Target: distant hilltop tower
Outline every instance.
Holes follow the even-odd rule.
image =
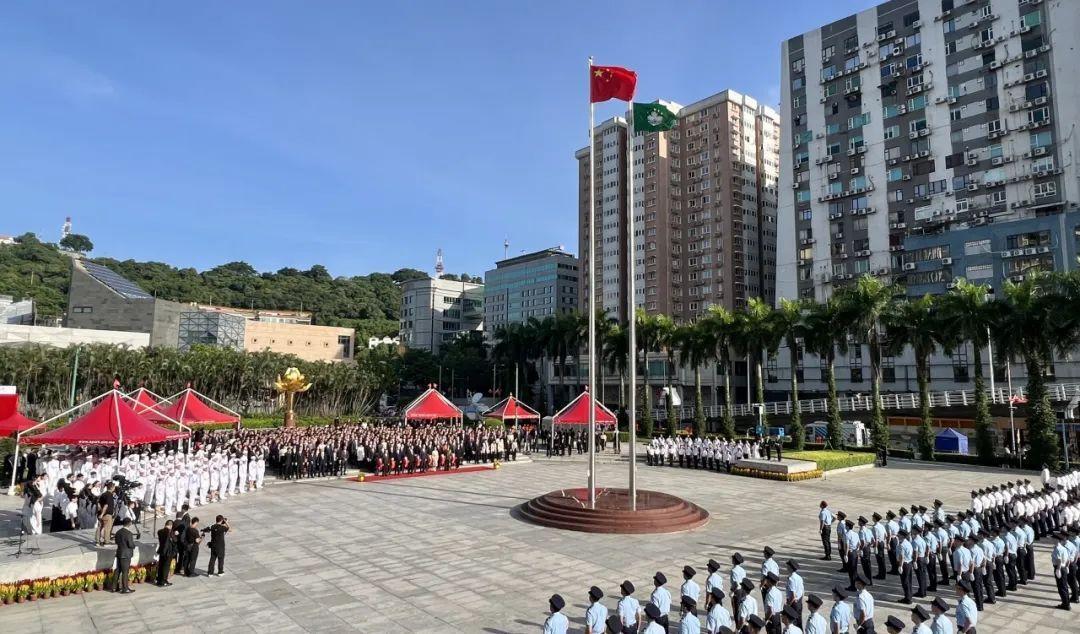
[[[61,240],[62,240],[71,234],[72,228],[72,218],[69,216],[67,216],[64,223],[62,227],[61,236]]]
[[[508,251],[510,244],[508,238],[506,238],[503,245],[504,247],[504,258],[505,260],[508,256]]]
[[[437,249],[435,269],[436,279],[441,278],[444,272],[443,253],[441,248]]]

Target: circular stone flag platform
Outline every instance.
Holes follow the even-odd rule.
[[[645,490],[637,490],[637,511],[631,511],[628,489],[596,489],[596,509],[589,509],[587,488],[557,490],[535,498],[515,508],[513,516],[539,525],[568,530],[599,533],[635,534],[678,532],[698,528],[708,522],[709,513],[701,507],[669,494]]]

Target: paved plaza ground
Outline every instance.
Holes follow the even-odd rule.
[[[949,510],[966,507],[971,489],[1001,482],[1010,475],[998,470],[892,462],[889,468],[844,474],[802,483],[782,483],[667,467],[639,469],[639,487],[679,494],[712,512],[707,526],[689,533],[633,537],[576,533],[532,526],[510,517],[510,509],[536,495],[558,488],[583,486],[586,464],[576,457],[513,465],[494,471],[363,484],[344,480],[281,483],[203,511],[201,515],[225,512],[236,531],[229,536],[226,577],[175,580],[175,586],[164,590],[143,583],[129,596],[100,592],[0,607],[0,631],[13,633],[106,631],[116,634],[145,631],[242,632],[342,631],[452,633],[540,632],[548,596],[556,591],[566,597],[572,631],[582,631],[587,588],[594,584],[604,589],[611,608],[621,580],[629,578],[638,586],[638,598],[647,599],[652,573],[664,570],[676,595],[681,566],[694,564],[704,585],[705,561],[716,557],[726,574],[731,553],[739,549],[747,558],[746,568],[756,583],[762,546],[772,545],[780,562],[793,557],[801,562],[809,591],[827,596],[829,587],[847,578],[835,572],[839,562],[822,562],[815,516],[821,498],[854,517],[940,497]],[[1038,581],[980,614],[979,632],[1080,632],[1080,613],[1051,609],[1058,601],[1049,571],[1049,550],[1045,542],[1037,547]],[[900,584],[892,577],[874,588],[880,627],[889,613],[908,620],[908,608],[896,603]],[[627,464],[606,460],[597,468],[600,485],[625,486]],[[941,592],[953,603],[952,589]],[[205,572],[205,548],[199,563]]]

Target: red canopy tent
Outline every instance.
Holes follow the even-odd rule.
[[[119,447],[162,442],[189,437],[187,432],[166,430],[139,415],[126,401],[124,394],[115,389],[95,399],[97,403],[90,411],[61,428],[23,438],[24,443],[42,445],[115,445]],[[44,425],[50,421],[45,421],[38,426]]]
[[[406,407],[403,413],[406,421],[413,420],[429,420],[449,419],[463,422],[463,412],[434,387],[430,386],[427,390]]]
[[[132,402],[132,406],[135,411],[144,416],[148,411],[157,410],[160,404],[164,399],[144,387],[140,387],[136,390],[125,395]]]
[[[589,408],[594,402],[590,393],[586,390],[560,410],[552,419],[553,424],[576,425],[589,425]],[[597,402],[595,406],[595,424],[600,425],[615,425],[617,420],[615,415],[601,403]]]
[[[0,396],[0,437],[10,437],[37,425],[38,423],[22,415],[18,410],[18,394],[4,394]]]
[[[197,425],[224,425],[233,424],[239,426],[240,418],[237,413],[208,397],[197,392],[190,387],[166,400],[173,402],[167,406],[159,403],[155,409],[145,413],[146,418],[155,422],[164,424],[173,423],[179,423],[186,426]],[[219,411],[209,406],[205,401],[209,401],[226,412]]]
[[[0,437],[15,437],[16,440],[13,465],[18,464],[19,450],[19,442],[18,438],[21,433],[38,425],[38,423],[22,415],[18,410],[18,394],[1,394],[0,399]],[[16,470],[13,468],[11,484],[7,494],[13,495],[14,491]]]
[[[520,402],[511,394],[491,408],[483,413],[484,417],[496,418],[504,421],[511,420],[516,422],[522,420],[539,420],[540,417],[538,412]]]

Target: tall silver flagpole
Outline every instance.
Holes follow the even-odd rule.
[[[595,480],[595,421],[596,375],[594,359],[596,352],[596,280],[595,205],[594,108],[590,89],[589,108],[589,198],[588,229],[588,277],[589,281],[588,324],[588,353],[589,367],[588,371],[589,393],[588,453],[589,451],[588,478],[589,507],[594,510],[596,501]],[[591,90],[593,59],[590,55],[588,62],[589,70],[589,84]]]
[[[628,137],[627,143],[629,184],[628,203],[628,254],[627,258],[628,292],[627,306],[628,322],[628,348],[629,354],[628,369],[631,380],[631,395],[628,414],[629,434],[629,485],[630,509],[636,511],[636,283],[635,266],[636,254],[635,233],[636,227],[634,203],[634,146],[633,103],[631,99],[627,121]]]

